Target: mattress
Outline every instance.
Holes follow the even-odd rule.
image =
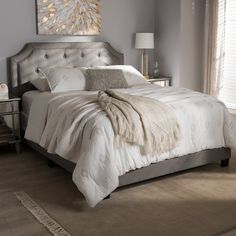
[[[24,94],[22,98],[22,104],[21,119],[22,129],[25,130],[27,125],[29,113],[30,113],[31,106],[35,97],[41,93],[40,91],[36,90],[31,90],[33,91],[29,91],[25,93]]]

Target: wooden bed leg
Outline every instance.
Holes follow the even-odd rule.
[[[229,165],[229,159],[224,159],[226,160],[221,160],[221,167],[228,167]]]
[[[48,160],[48,165],[50,168],[54,168],[55,167],[55,163],[51,160]]]
[[[103,199],[105,200],[112,198],[111,197],[111,195],[108,195],[108,196]]]

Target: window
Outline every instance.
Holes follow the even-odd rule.
[[[221,85],[221,89],[220,91],[219,98],[225,103],[227,107],[232,109],[236,109],[236,0],[226,0],[226,4],[225,33],[225,57],[224,61],[223,78]]]

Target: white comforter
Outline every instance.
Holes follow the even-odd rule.
[[[32,105],[27,128],[25,138],[39,144],[51,153],[55,153],[66,159],[72,161],[77,164],[73,174],[73,180],[77,187],[84,195],[89,205],[93,207],[100,201],[118,187],[118,177],[129,171],[146,166],[159,161],[200,151],[206,149],[210,149],[224,147],[236,147],[236,122],[221,102],[215,98],[196,92],[187,89],[170,87],[163,88],[153,85],[143,85],[141,86],[118,90],[127,93],[145,96],[162,101],[170,105],[174,108],[181,130],[181,138],[176,148],[160,155],[152,156],[142,156],[139,147],[135,146],[130,146],[119,149],[113,146],[114,133],[109,119],[96,102],[97,92],[77,92],[50,94],[52,93],[43,93],[37,96]]]

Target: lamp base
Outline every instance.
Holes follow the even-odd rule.
[[[142,53],[141,58],[140,64],[141,70],[140,70],[142,74],[145,78],[145,79],[149,79],[149,58],[147,54],[146,55],[146,50],[144,49]]]
[[[149,67],[148,69],[149,60],[148,56],[144,51],[143,58],[143,73],[144,77],[147,77],[148,75],[148,71]]]

